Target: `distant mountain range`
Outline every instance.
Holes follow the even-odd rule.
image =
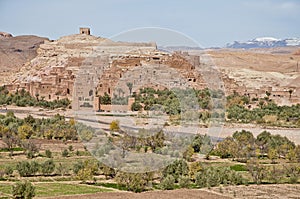
[[[283,39],[278,39],[270,37],[260,37],[262,38],[258,38],[244,42],[235,41],[234,43],[228,44],[225,46],[228,48],[243,48],[247,49],[252,48],[269,48],[280,47],[295,46],[299,46],[300,48],[300,40],[299,38]]]

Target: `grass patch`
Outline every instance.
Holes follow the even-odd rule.
[[[11,150],[14,151],[23,151],[24,149],[20,147],[16,147],[11,149],[7,148],[2,148],[1,147],[0,152],[10,152]]]
[[[11,194],[12,189],[12,185],[3,183],[0,183],[0,198],[2,198]]]
[[[111,191],[111,190],[88,185],[73,184],[59,183],[40,183],[35,185],[36,189],[36,196],[40,197],[47,196],[53,196],[66,195],[85,194],[89,194],[103,192],[107,192]]]
[[[119,185],[115,183],[97,183],[94,185],[98,186],[102,186],[103,187],[116,189],[125,191],[126,190],[127,190],[126,186],[122,185]]]
[[[245,166],[247,165],[238,164],[230,166],[230,169],[236,171],[248,171],[247,167]]]
[[[34,183],[36,197],[45,197],[54,196],[67,195],[86,194],[90,194],[102,192],[110,192],[111,190],[103,188],[87,185],[77,184],[57,183]],[[11,196],[12,192],[12,185],[14,184],[0,183],[0,198]]]

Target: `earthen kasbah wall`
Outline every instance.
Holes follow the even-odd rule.
[[[94,106],[93,98],[107,93],[112,97],[117,93],[116,89],[122,89],[122,95],[129,96],[129,88],[125,85],[129,82],[133,84],[132,92],[138,91],[140,87],[168,88],[189,85],[196,88],[205,88],[206,86],[201,75],[194,69],[200,64],[200,57],[178,52],[171,54],[157,50],[156,43],[136,43],[116,42],[103,38],[86,34],[90,31],[81,29],[81,34],[66,36],[54,41],[45,42],[38,50],[38,56],[26,64],[21,68],[19,73],[15,74],[10,83],[6,85],[9,90],[14,91],[21,89],[29,91],[32,96],[39,96],[40,99],[51,100],[67,98],[73,101],[73,105],[78,107],[87,106],[87,102]]]

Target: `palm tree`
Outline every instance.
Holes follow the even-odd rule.
[[[290,100],[291,98],[291,94],[292,96],[293,90],[292,89],[288,89],[290,90],[288,91],[290,95]]]
[[[127,85],[129,89],[130,95],[131,96],[133,85],[133,83],[131,82],[127,82],[127,84],[125,85]]]

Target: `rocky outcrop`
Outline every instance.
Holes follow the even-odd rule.
[[[3,38],[8,38],[13,37],[10,33],[2,32],[0,32],[0,39]]]
[[[7,33],[5,37],[0,37],[0,72],[1,76],[0,81],[0,85],[3,84],[8,83],[13,75],[24,65],[35,57],[37,56],[37,50],[41,44],[49,40],[46,38],[34,36],[20,36],[12,37]]]

